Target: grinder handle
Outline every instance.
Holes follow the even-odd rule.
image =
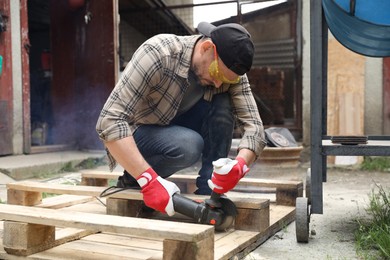
[[[189,217],[194,218],[198,209],[200,205],[199,203],[183,196],[177,193],[172,196],[175,211]]]

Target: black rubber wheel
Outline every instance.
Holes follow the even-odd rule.
[[[298,197],[296,200],[296,217],[295,221],[296,229],[296,236],[297,242],[302,243],[308,243],[309,233],[309,229],[310,215],[309,210],[308,199],[304,197]]]
[[[309,168],[308,167],[307,172],[305,183],[305,195],[307,199],[308,197],[308,204],[311,205],[311,168]]]

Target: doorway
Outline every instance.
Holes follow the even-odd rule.
[[[74,5],[75,1],[67,0],[28,0],[27,12],[28,17],[29,55],[30,91],[31,129],[31,153],[46,152],[61,150],[100,150],[104,148],[95,130],[95,125],[101,109],[111,90],[115,85],[118,71],[117,34],[118,18],[117,1],[76,1],[78,6]]]
[[[33,0],[28,0],[28,35],[30,44],[29,47],[29,62],[30,84],[30,112],[31,116],[30,120],[31,128],[31,147],[33,152],[35,147],[53,145],[56,143],[53,139],[52,133],[54,121],[51,94],[52,77],[51,54],[50,29],[49,1]]]

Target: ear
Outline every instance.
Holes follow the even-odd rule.
[[[213,47],[213,42],[210,40],[208,39],[206,40],[202,42],[201,43],[201,47],[200,45],[201,49],[200,47],[202,53],[206,52],[208,50]]]

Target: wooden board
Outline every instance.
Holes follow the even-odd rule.
[[[0,204],[0,218],[13,221],[38,224],[42,225],[79,228],[81,229],[86,228],[93,231],[100,232],[111,232],[125,234],[130,234],[140,236],[170,239],[176,239],[184,241],[197,241],[202,239],[211,231],[203,225],[180,223],[180,225],[174,222],[148,219],[135,218],[107,215],[100,215],[75,211],[65,211],[57,212],[50,209],[12,205]]]
[[[81,259],[86,260],[91,259],[163,259],[162,254],[163,242],[161,238],[150,238],[105,232],[103,233],[92,234],[76,237],[75,240],[35,254],[25,257],[28,259]],[[286,225],[294,221],[295,215],[295,208],[286,206],[270,204],[270,227],[263,232],[256,232],[237,230],[233,229],[227,232],[216,232],[214,237],[215,241],[214,248],[214,259],[225,260],[235,256],[242,256],[253,250]],[[70,206],[60,211],[71,211],[82,208],[86,209],[90,208],[89,204],[93,204],[93,202],[89,202],[83,204]],[[82,232],[78,229],[59,229],[56,233],[56,237],[60,237],[77,231]],[[7,254],[2,248],[2,241],[0,241],[0,259],[23,259]]]
[[[76,195],[94,197],[99,197],[106,188],[107,187],[86,186],[80,185],[76,186],[72,185],[60,184],[47,183],[31,181],[20,181],[22,182],[9,183],[6,185],[8,190],[8,203],[13,204],[21,205],[23,203],[18,203],[17,198],[16,199],[11,196],[14,191],[35,192],[37,193],[48,192],[46,193],[61,194]],[[121,199],[142,200],[142,195],[139,190],[126,189],[120,192],[112,194],[106,197]],[[253,207],[255,208],[260,206],[258,198],[255,202],[249,199],[241,199],[238,197],[233,197],[232,200],[237,207],[243,207],[248,208]],[[200,200],[208,199],[210,196],[202,195],[186,194],[187,197],[191,199]],[[32,194],[28,194],[30,199],[33,197]]]
[[[147,237],[140,233],[139,236],[120,234],[114,229],[101,230],[105,233],[82,233],[84,225],[77,225],[78,229],[70,230],[64,233],[63,229],[56,230],[56,238],[62,234],[65,242],[47,250],[30,255],[26,259],[163,259],[163,237]],[[262,194],[252,194],[235,192],[228,196],[234,201],[240,201],[242,207],[246,207],[250,210],[263,210],[264,205],[269,205],[265,212],[269,215],[269,222],[262,231],[246,230],[236,230],[232,229],[227,232],[214,232],[214,259],[223,260],[235,257],[242,257],[253,250],[295,219],[295,207],[278,205],[274,203],[269,204],[269,199],[267,204],[257,204],[250,201],[261,201]],[[44,200],[32,208],[41,207],[55,209],[61,215],[71,214],[68,219],[74,218],[74,212],[81,215],[85,212],[89,213],[100,214],[105,218],[105,198],[98,202],[97,197],[105,187],[76,186],[39,183],[26,181],[7,185],[8,189],[19,189],[34,193],[45,192],[61,194],[73,194],[71,195],[63,195]],[[122,198],[141,199],[139,191],[130,190],[114,195]],[[181,218],[165,218],[167,225],[177,226],[177,221],[183,224]],[[17,257],[0,250],[0,259],[22,259]],[[145,222],[142,226],[152,223],[152,219],[137,219]],[[74,239],[65,240],[69,237],[69,232],[80,235],[74,235]],[[151,232],[158,231],[158,227],[150,227]],[[22,220],[28,221],[28,214],[25,214]],[[48,218],[45,224],[50,223],[50,216],[44,216]],[[98,220],[85,221],[94,223]],[[203,197],[194,195],[194,198]],[[99,221],[99,225],[105,223]]]
[[[278,188],[282,188],[289,189],[298,187],[303,185],[301,181],[283,180],[266,179],[254,178],[250,178],[246,177],[239,180],[239,185],[246,186],[265,187]],[[110,179],[116,179],[124,173],[118,172],[112,172],[93,170],[82,170],[81,173],[82,178]],[[197,175],[174,174],[168,178],[171,181],[176,182],[180,182],[193,183],[196,181]]]

